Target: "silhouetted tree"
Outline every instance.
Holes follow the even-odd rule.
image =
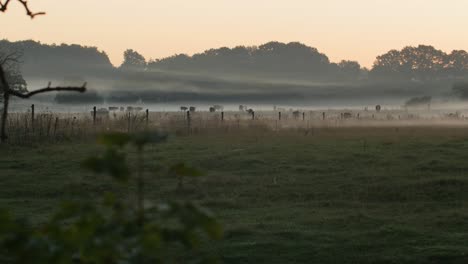
[[[468,54],[466,51],[462,50],[454,50],[449,54],[447,56],[447,63],[446,61],[447,67],[447,73],[451,76],[455,78],[458,78],[463,77],[468,75]]]
[[[129,49],[124,52],[124,60],[121,66],[120,67],[121,69],[130,70],[128,69],[135,70],[143,70],[146,66],[147,64],[145,58],[139,53],[131,49]]]
[[[18,63],[17,58],[10,55],[7,55],[0,59],[0,88],[3,98],[3,106],[0,127],[0,142],[4,142],[7,140],[6,129],[6,123],[8,116],[9,98],[13,96],[24,99],[27,99],[37,94],[55,91],[71,91],[84,92],[86,91],[85,84],[81,87],[51,87],[50,84],[45,88],[39,89],[31,92],[27,92],[25,88],[26,82],[21,78],[19,73],[8,73],[5,69],[11,68],[9,65]]]
[[[152,61],[147,65],[150,69],[214,74],[235,75],[241,74],[245,76],[275,78],[290,78],[308,80],[327,80],[336,79],[337,75],[345,75],[348,79],[359,78],[359,64],[350,62],[342,69],[336,64],[330,62],[327,56],[321,53],[316,49],[298,42],[284,43],[272,41],[264,44],[258,47],[252,47],[238,46],[231,49],[226,47],[222,47],[217,49],[210,49],[192,56],[188,56],[184,54],[177,55],[159,60]],[[357,64],[358,68],[357,74],[354,68]],[[341,74],[341,70],[346,71]]]
[[[185,54],[178,54],[170,57],[165,58],[158,60],[153,61],[147,66],[151,69],[173,70],[174,71],[182,71],[190,69],[191,59],[192,58]]]
[[[56,44],[49,45],[30,40],[12,42],[5,40],[0,40],[0,50],[14,50],[22,52],[22,74],[28,78],[52,78],[58,80],[72,76],[80,76],[81,78],[98,77],[106,77],[113,74],[114,68],[105,52],[101,52],[95,47],[90,47],[78,45],[69,45],[65,44],[55,45]]]
[[[341,62],[337,64],[337,65],[342,76],[346,79],[355,80],[359,78],[361,73],[361,67],[359,63],[355,61],[342,60]]]
[[[3,67],[6,81],[9,85],[11,89],[20,92],[27,92],[27,84],[25,80],[22,75],[19,64],[19,59],[22,55],[18,52],[14,51],[7,52],[9,51],[4,51],[0,50],[0,64]],[[4,93],[0,90],[0,95]]]
[[[464,51],[453,51],[450,55],[431,46],[423,45],[417,47],[405,47],[400,51],[396,50],[392,50],[380,56],[378,56],[370,73],[373,78],[378,79],[390,79],[427,81],[466,76],[468,73],[468,54]]]
[[[8,116],[8,109],[10,96],[14,96],[23,99],[27,99],[37,94],[55,91],[69,91],[86,92],[86,83],[81,87],[51,87],[50,82],[47,87],[30,92],[23,91],[18,89],[18,85],[22,86],[21,79],[18,77],[19,73],[13,73],[15,72],[7,69],[14,69],[15,67],[10,65],[17,65],[18,61],[18,58],[15,53],[10,53],[0,58],[0,88],[3,98],[3,106],[0,124],[0,142],[2,143],[7,140],[6,129],[6,123]],[[35,16],[45,14],[42,12],[35,13],[31,12],[26,1],[16,0],[23,5],[29,17],[34,18]],[[5,12],[11,0],[7,0],[4,2],[0,2],[0,11]]]
[[[453,93],[462,99],[466,100],[467,98],[468,100],[468,83],[457,83],[453,85],[452,90]]]
[[[370,74],[376,78],[387,78],[391,79],[396,77],[399,78],[404,78],[402,75],[402,64],[400,56],[400,52],[396,50],[391,50],[384,54],[377,57]]]

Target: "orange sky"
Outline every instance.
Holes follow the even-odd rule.
[[[34,39],[46,43],[78,43],[98,47],[108,53],[113,63],[117,65],[121,63],[124,49],[133,48],[148,58],[158,58],[180,53],[192,54],[210,48],[225,46],[232,47],[236,45],[258,45],[273,40],[286,42],[299,41],[317,48],[329,56],[332,61],[344,59],[356,60],[366,66],[371,66],[376,56],[394,48],[401,48],[407,45],[430,44],[446,51],[454,49],[468,49],[468,0],[462,0],[272,0],[80,0],[29,0],[31,7],[34,11],[46,11],[47,15],[31,20],[25,16],[20,6],[13,2],[8,13],[0,14],[0,37],[12,40]]]

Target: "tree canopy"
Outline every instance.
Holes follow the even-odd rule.
[[[377,57],[373,66],[369,72],[356,61],[345,60],[335,63],[330,61],[328,57],[316,49],[297,42],[286,43],[276,42],[271,42],[258,46],[239,46],[232,48],[223,47],[215,49],[210,49],[193,55],[179,54],[160,59],[148,60],[140,53],[132,49],[127,49],[124,53],[124,61],[119,68],[114,67],[106,53],[95,47],[91,47],[78,45],[56,44],[49,45],[30,40],[14,42],[0,39],[0,49],[17,50],[23,52],[22,63],[22,73],[29,78],[38,77],[58,80],[74,77],[85,79],[92,77],[105,77],[111,79],[115,78],[119,73],[116,69],[135,72],[148,70],[146,75],[150,75],[157,71],[192,73],[210,76],[219,76],[273,79],[318,81],[323,82],[351,82],[367,78],[367,72],[369,80],[386,82],[403,81],[409,81],[428,82],[442,80],[468,80],[468,53],[463,50],[455,50],[448,53],[427,45],[421,45],[414,47],[409,46],[399,50],[391,50]]]
[[[455,50],[448,54],[431,46],[424,45],[420,45],[416,47],[407,46],[401,50],[392,50],[382,55],[378,56],[370,73],[371,77],[377,79],[386,79],[409,80],[428,81],[446,79],[454,79],[465,78],[468,74],[468,53],[463,50]]]
[[[4,70],[5,78],[10,88],[16,91],[21,92],[27,92],[27,84],[25,80],[22,75],[20,67],[20,60],[21,54],[18,52],[12,51],[0,50],[0,65]],[[0,93],[2,93],[3,89],[4,88],[0,89]]]
[[[132,49],[127,49],[124,53],[124,60],[120,68],[123,69],[129,70],[130,69],[137,70],[141,70],[145,68],[147,63],[146,64],[146,60],[143,55]]]
[[[234,48],[230,48],[224,47],[216,49],[210,49],[192,56],[181,54],[158,60],[149,61],[148,68],[159,70],[170,70],[190,72],[224,74],[237,75],[242,74],[243,76],[250,75],[264,77],[292,78],[310,80],[325,80],[345,76],[348,78],[358,78],[359,72],[346,66],[356,67],[360,69],[359,63],[353,62],[342,67],[330,62],[329,58],[325,54],[321,53],[315,48],[310,47],[298,42],[284,43],[274,41],[258,46],[238,46]]]
[[[55,79],[62,79],[71,76],[79,75],[83,78],[93,76],[101,76],[109,73],[114,69],[106,53],[98,50],[96,47],[91,47],[72,44],[73,45],[62,44],[58,45],[54,44],[50,45],[30,40],[11,42],[7,40],[0,40],[0,50],[16,50],[22,53],[22,70],[24,75],[28,77],[35,77]]]

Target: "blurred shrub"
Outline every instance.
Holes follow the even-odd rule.
[[[205,209],[192,202],[171,202],[152,204],[144,200],[144,190],[143,151],[146,144],[163,142],[167,137],[161,134],[130,136],[126,134],[114,133],[99,137],[99,143],[105,146],[106,150],[99,156],[91,157],[84,162],[84,166],[91,171],[109,175],[115,180],[127,185],[136,180],[138,201],[130,201],[113,193],[106,193],[99,202],[66,202],[42,225],[34,226],[26,219],[15,219],[8,211],[0,210],[0,263],[7,263],[182,263],[211,263],[217,260],[214,256],[202,252],[201,245],[208,240],[220,239],[222,235],[222,228],[213,215]],[[135,174],[128,166],[124,148],[128,145],[136,146],[138,158],[137,167]],[[197,170],[182,164],[177,164],[171,167],[173,173],[183,177],[201,176]]]

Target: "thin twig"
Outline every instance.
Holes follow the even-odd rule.
[[[16,0],[21,4],[22,4],[26,12],[27,16],[28,16],[32,19],[39,15],[44,15],[47,13],[43,12],[32,12],[29,7],[28,4],[27,0]],[[9,4],[11,3],[11,0],[5,0],[5,2],[3,4],[0,0],[0,12],[6,12]]]
[[[20,54],[19,56],[17,52],[12,52],[3,57],[0,61],[0,65],[4,66],[9,62],[19,62],[19,60]]]

